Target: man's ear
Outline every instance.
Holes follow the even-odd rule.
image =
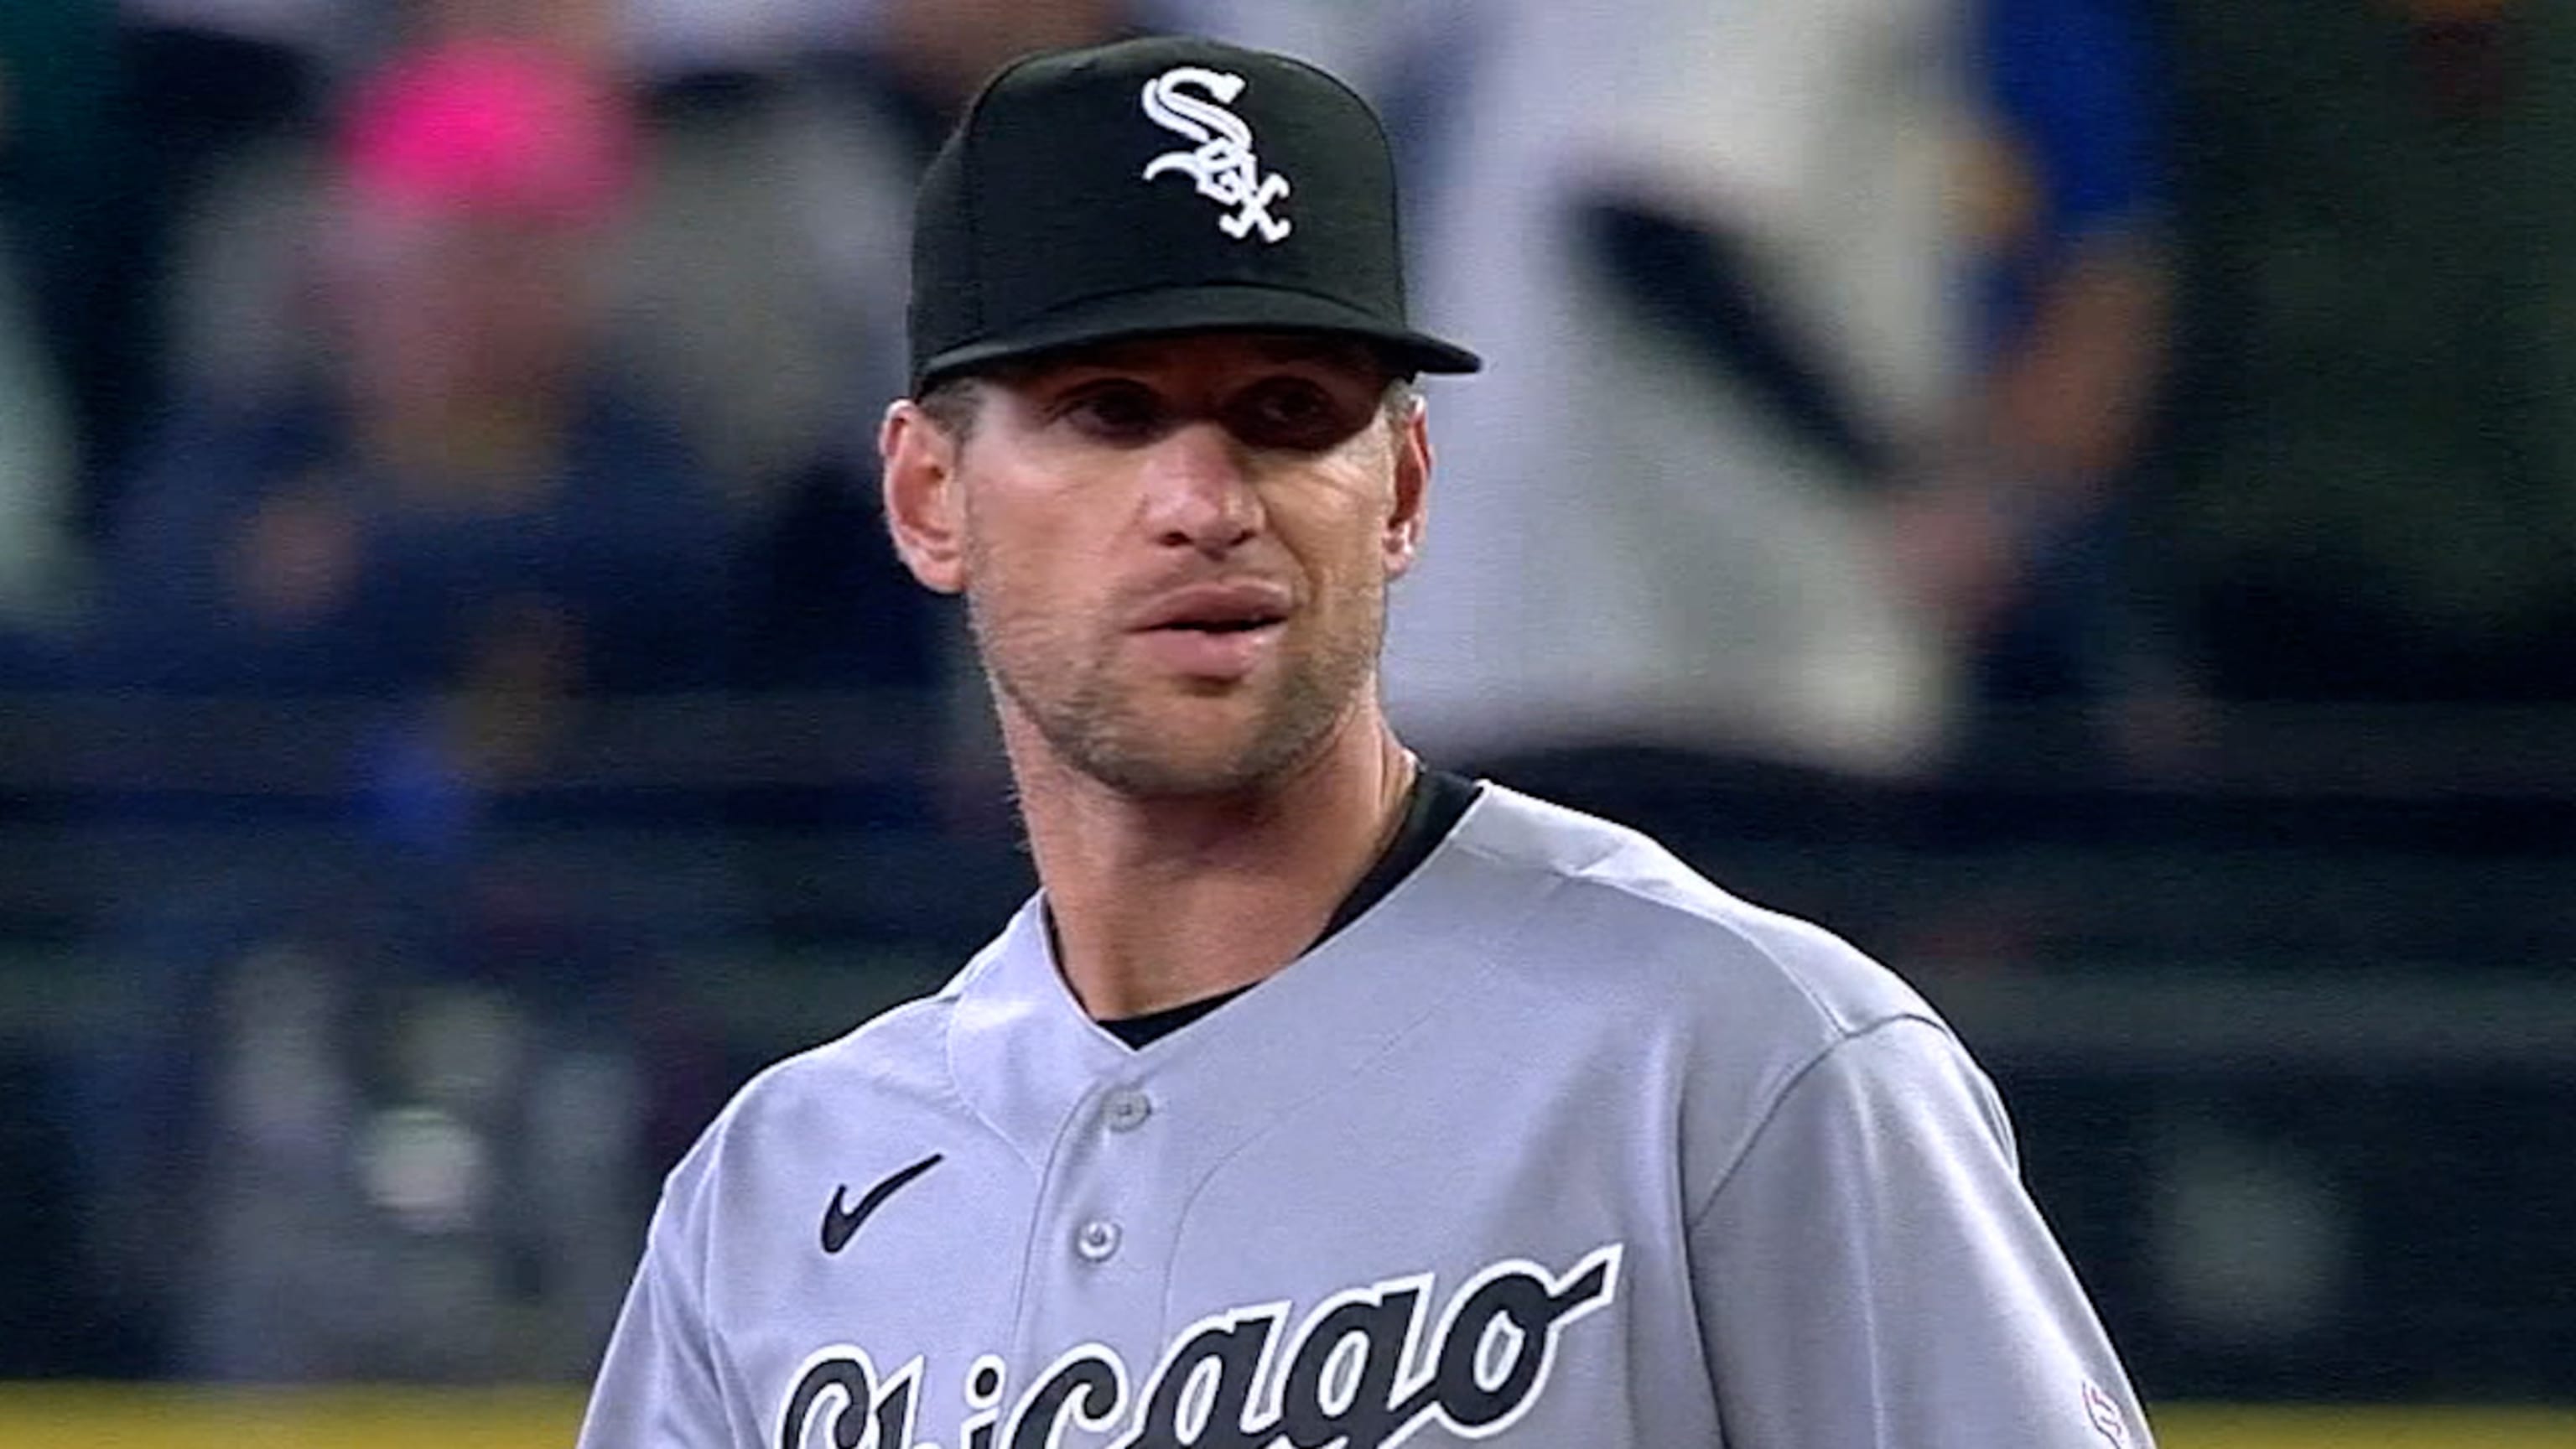
[[[916,579],[926,587],[946,595],[961,592],[967,583],[963,541],[963,505],[958,486],[957,467],[960,443],[912,400],[895,401],[886,411],[879,437],[884,513],[896,551]]]
[[[1420,550],[1427,514],[1427,491],[1433,460],[1427,429],[1427,410],[1425,400],[1415,395],[1406,414],[1392,426],[1394,497],[1384,542],[1388,578],[1397,578],[1410,570]]]

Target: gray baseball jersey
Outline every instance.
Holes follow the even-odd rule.
[[[1588,1449],[2145,1446],[2143,1416],[2079,1286],[2019,1181],[2009,1129],[1991,1087],[1935,1013],[1894,975],[1827,933],[1730,897],[1637,833],[1488,784],[1441,845],[1381,901],[1277,975],[1175,1033],[1133,1051],[1086,1018],[1057,973],[1037,899],[945,989],[767,1071],[741,1092],[671,1176],[588,1411],[584,1449],[916,1449],[1424,1446],[1479,1440]]]

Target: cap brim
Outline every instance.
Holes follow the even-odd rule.
[[[1415,330],[1391,326],[1374,314],[1304,292],[1240,284],[1208,284],[1108,295],[1059,307],[1002,335],[961,344],[926,359],[914,381],[916,392],[945,376],[1081,346],[1146,337],[1225,331],[1282,331],[1329,333],[1357,338],[1380,346],[1399,366],[1422,373],[1471,373],[1482,369],[1482,359],[1471,351]]]

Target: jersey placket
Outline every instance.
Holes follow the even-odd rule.
[[[1169,1145],[1174,1125],[1157,1112],[1149,1087],[1132,1071],[1106,1075],[1080,1098],[1067,1120],[1049,1161],[1036,1204],[1032,1246],[1014,1335],[1017,1360],[1032,1365],[1055,1361],[1085,1345],[1096,1344],[1116,1354],[1131,1376],[1151,1372],[1150,1356],[1159,1340],[1180,1206]],[[1115,1324],[1115,1339],[1103,1331]],[[1131,1395],[1143,1386],[1131,1380]]]

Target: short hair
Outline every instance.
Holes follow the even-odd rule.
[[[942,378],[918,394],[914,400],[918,408],[944,433],[961,445],[970,439],[980,416],[985,390],[984,378],[970,373],[958,373]]]

